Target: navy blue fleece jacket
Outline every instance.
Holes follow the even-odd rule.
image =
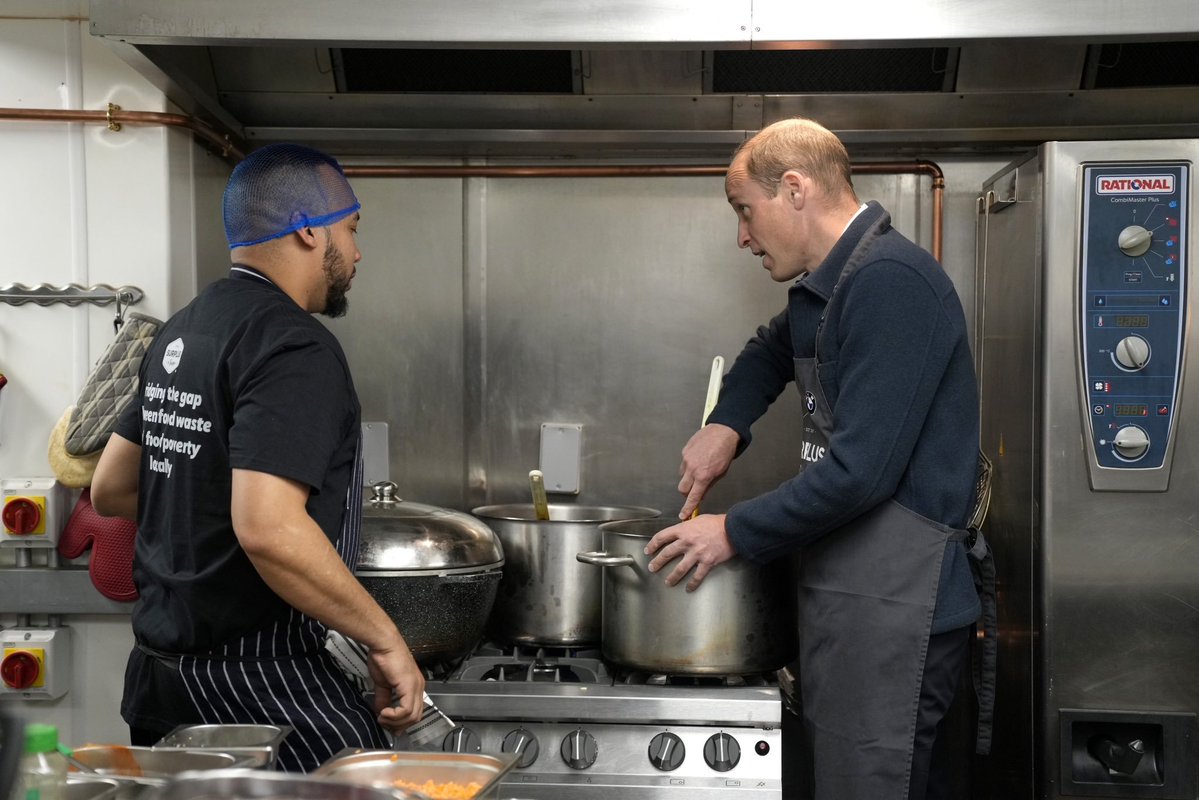
[[[737,553],[756,562],[773,559],[829,533],[890,498],[927,519],[958,528],[965,527],[972,509],[977,462],[978,396],[963,312],[953,284],[932,256],[887,225],[859,267],[832,294],[844,263],[866,231],[887,213],[873,201],[851,224],[821,265],[789,288],[789,306],[748,342],[724,379],[718,403],[707,421],[732,427],[741,437],[739,453],[750,443],[750,428],[794,377],[793,357],[810,357],[815,353],[817,328],[823,314],[818,371],[828,404],[834,409],[834,431],[826,455],[772,491],[731,507],[725,525]],[[981,611],[963,544],[950,543],[943,564],[932,632],[939,633],[971,624]],[[791,320],[804,326],[792,334]]]

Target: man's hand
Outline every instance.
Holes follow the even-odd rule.
[[[736,555],[725,529],[725,515],[702,515],[696,518],[662,530],[653,537],[645,548],[646,555],[654,556],[649,565],[650,572],[658,572],[676,558],[681,558],[677,566],[666,578],[666,584],[670,586],[676,585],[694,568],[695,572],[684,588],[688,591],[695,591],[714,567],[729,560]]]
[[[677,490],[687,497],[679,514],[679,520],[689,519],[709,487],[726,473],[735,455],[741,437],[730,427],[714,422],[702,428],[694,434],[683,448],[679,473],[681,477]]]
[[[423,713],[425,678],[406,645],[401,641],[397,647],[383,650],[371,649],[367,662],[371,678],[374,683],[374,704],[381,725],[395,732],[399,732],[420,720]]]

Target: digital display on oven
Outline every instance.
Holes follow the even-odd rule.
[[[1149,319],[1148,315],[1116,315],[1114,318],[1114,327],[1121,328],[1147,328],[1149,323]]]
[[[1113,406],[1114,415],[1117,416],[1129,417],[1133,416],[1142,417],[1148,416],[1148,408],[1147,404],[1124,404],[1118,403]]]

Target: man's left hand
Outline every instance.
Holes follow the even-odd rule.
[[[716,566],[737,555],[725,531],[725,514],[713,515],[702,515],[662,530],[651,539],[645,549],[647,555],[654,556],[649,565],[650,572],[658,572],[675,559],[681,557],[680,561],[665,579],[666,585],[673,586],[680,582],[694,567],[694,573],[686,585],[686,591],[694,591],[711,571]]]

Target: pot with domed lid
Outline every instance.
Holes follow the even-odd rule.
[[[375,484],[364,508],[360,550],[355,575],[397,625],[418,663],[429,668],[464,656],[479,639],[494,603],[504,564],[503,550],[497,535],[484,523],[470,515],[445,508],[398,499],[396,484],[389,481]]]

